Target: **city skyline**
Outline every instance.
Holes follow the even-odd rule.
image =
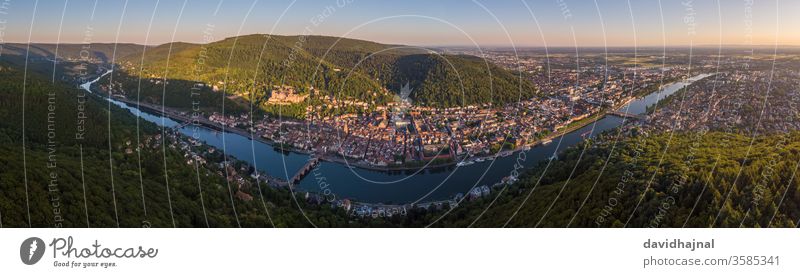
[[[233,1],[229,0],[190,2],[180,1],[55,1],[44,0],[21,2],[2,2],[8,11],[1,19],[3,30],[0,43],[77,43],[131,43],[155,45],[176,41],[200,43],[248,34],[315,35],[345,37],[394,44],[428,46],[529,47],[625,47],[742,45],[747,46],[800,46],[800,32],[791,27],[800,23],[792,14],[800,5],[783,1],[734,2],[726,1],[593,1],[505,1],[499,2],[477,1],[438,1],[434,3],[411,1],[400,3],[349,1]]]

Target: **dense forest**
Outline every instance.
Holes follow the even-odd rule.
[[[263,104],[274,87],[286,85],[293,87],[300,93],[315,96],[308,99],[331,97],[360,101],[372,105],[390,102],[403,85],[410,84],[414,90],[411,96],[418,104],[439,107],[447,107],[488,103],[501,104],[528,98],[537,92],[528,80],[476,57],[455,55],[442,55],[409,46],[396,46],[352,39],[318,36],[283,36],[247,35],[205,44],[173,43],[147,48],[119,59],[123,71],[116,78],[125,84],[123,89],[130,98],[130,92],[151,89],[138,87],[138,78],[149,80],[167,78],[171,84],[200,82],[244,99],[267,111],[276,110]],[[182,108],[190,102],[189,91],[182,88],[166,88],[169,93],[178,95],[164,97],[168,106]],[[217,103],[203,101],[204,109],[218,109],[221,101]],[[311,99],[305,105],[316,104]]]
[[[57,44],[43,43],[33,43],[29,44],[23,43],[3,43],[3,55],[16,56],[22,56],[29,55],[29,60],[40,58],[49,60],[52,68],[52,60],[58,56],[58,60],[74,62],[82,60],[105,63],[110,63],[112,59],[126,56],[143,51],[142,49],[149,46],[127,43],[102,43],[80,44],[61,43]]]
[[[525,173],[519,182],[490,198],[466,203],[455,209],[434,226],[469,226],[494,227],[506,225],[510,227],[784,227],[796,227],[796,221],[800,216],[800,182],[795,176],[800,155],[800,132],[756,137],[750,146],[751,136],[712,132],[708,133],[691,133],[647,135],[634,135],[614,144],[614,139],[609,137],[590,140],[563,153],[549,165],[545,162]]]
[[[207,227],[225,227],[314,226],[341,226],[346,224],[345,212],[318,205],[312,206],[303,201],[295,201],[290,191],[265,186],[248,188],[248,192],[258,200],[245,201],[232,197],[223,177],[205,168],[187,165],[183,154],[172,147],[136,147],[138,141],[156,141],[164,131],[145,121],[138,122],[131,113],[108,103],[102,98],[81,91],[73,87],[51,82],[50,78],[29,72],[26,80],[21,69],[4,63],[0,67],[0,192],[0,224],[4,227]],[[159,143],[169,144],[165,137]],[[236,214],[230,201],[235,201]]]
[[[525,78],[521,78],[514,73],[502,69],[491,63],[472,56],[463,56],[422,54],[420,55],[409,55],[400,57],[391,64],[391,73],[382,78],[389,81],[385,84],[391,89],[399,91],[401,86],[408,84],[413,90],[410,96],[417,103],[424,106],[441,107],[458,107],[476,104],[501,104],[517,102],[531,98],[536,93],[536,89]]]
[[[415,46],[393,45],[386,45],[373,42],[335,37],[313,36],[305,38],[302,49],[319,59],[367,75],[395,93],[408,83],[412,89],[411,98],[421,105],[439,107],[453,107],[481,103],[503,104],[529,98],[535,94],[537,90],[527,79],[519,77],[518,73],[505,70],[486,60],[474,56],[442,54]],[[273,38],[289,44],[299,40],[296,36],[279,36]]]

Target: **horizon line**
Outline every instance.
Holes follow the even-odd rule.
[[[719,48],[757,48],[761,49],[766,48],[800,48],[800,44],[778,44],[774,45],[762,44],[747,45],[741,44],[723,44],[719,45],[713,44],[688,45],[682,44],[654,45],[615,45],[611,46],[595,45],[557,45],[553,46],[535,45],[518,45],[514,46],[510,45],[481,45],[477,46],[473,45],[460,45],[456,44],[450,45],[445,44],[441,45],[422,45],[408,44],[386,43],[366,40],[362,40],[387,45],[393,45],[412,46],[426,48],[471,48],[475,49],[480,48],[484,49],[495,48],[523,49],[524,48],[557,48],[561,49],[566,48],[606,48],[610,49],[619,48]],[[136,42],[93,42],[88,44],[101,44],[134,45],[154,47],[172,43],[178,43],[195,44],[200,45],[214,43],[219,41],[206,43],[185,41],[175,41],[171,42],[166,42],[158,44],[144,44]],[[50,42],[46,41],[32,42],[21,42],[7,41],[0,44],[1,45],[16,44],[25,45],[29,44],[76,45],[86,45],[88,43],[72,42]]]
[[[473,49],[504,48],[518,49],[525,48],[610,48],[618,48],[755,48],[800,48],[800,44],[753,44],[749,45],[740,43],[718,44],[708,43],[692,45],[682,44],[673,44],[659,45],[655,44],[639,45],[553,45],[522,45],[500,44],[471,45],[465,44],[403,44],[382,42],[368,39],[346,37],[334,35],[322,34],[305,36],[309,37],[329,37],[345,39],[357,40],[388,45],[396,45],[411,46],[427,48],[475,48]],[[225,37],[221,39],[209,42],[172,41],[153,44],[145,44],[138,42],[93,42],[88,44],[130,44],[153,47],[173,43],[182,43],[203,45],[223,41],[228,39],[255,35],[293,37],[304,36],[300,34],[275,34],[254,33],[235,36]],[[79,41],[73,42],[41,42],[15,42],[3,41],[0,45],[9,44],[47,44],[70,45],[87,45]]]

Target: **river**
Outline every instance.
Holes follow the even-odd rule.
[[[392,204],[423,202],[448,199],[459,193],[465,194],[475,186],[491,185],[510,175],[519,159],[519,152],[512,155],[461,167],[455,166],[417,170],[389,172],[350,167],[344,164],[322,161],[316,170],[300,182],[299,187],[304,190],[313,191],[321,191],[322,185],[338,198],[346,198],[361,202]],[[184,135],[193,136],[218,149],[224,149],[227,154],[255,166],[258,170],[279,178],[288,179],[307,162],[308,156],[292,152],[288,153],[275,150],[271,145],[250,139],[239,134],[218,132],[207,128],[190,126],[179,129]],[[574,145],[585,139],[582,134],[590,133],[587,137],[621,126],[623,118],[609,115],[595,122],[552,140],[549,144],[534,147],[524,153],[525,160],[519,163],[524,167],[520,172],[550,158],[556,153]],[[619,110],[632,114],[644,114],[647,107],[668,96],[694,81],[710,76],[710,74],[701,74],[682,82],[678,82],[667,85],[660,90],[633,101]],[[127,110],[147,121],[166,127],[174,127],[180,124],[172,119],[145,112],[125,103],[107,98],[110,102]],[[90,91],[90,85],[102,77],[81,85],[83,89]]]

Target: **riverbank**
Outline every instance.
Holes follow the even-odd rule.
[[[363,164],[348,163],[342,157],[327,155],[315,169],[315,177],[302,180],[294,186],[294,190],[315,193],[334,192],[338,198],[365,203],[423,203],[453,199],[454,195],[464,194],[478,187],[491,186],[506,179],[515,167],[532,168],[542,161],[552,158],[553,154],[578,144],[587,138],[584,134],[605,132],[622,125],[624,121],[620,117],[600,114],[576,122],[564,129],[528,144],[536,146],[528,149],[523,144],[515,149],[493,154],[496,158],[456,168],[453,162],[433,164],[420,171],[421,166],[411,168],[373,167]],[[206,144],[219,149],[226,149],[226,154],[248,163],[262,172],[262,176],[285,176],[289,178],[308,162],[310,152],[299,149],[277,149],[276,143],[245,130],[224,126],[225,133],[219,132],[223,127],[215,123],[205,127],[185,124],[191,120],[190,114],[163,108],[159,105],[137,103],[126,99],[110,98],[106,93],[95,93],[98,97],[102,97],[146,120],[165,128],[180,129],[185,135],[192,136]],[[655,103],[661,96],[668,95],[683,85],[662,86],[662,90],[642,98],[630,99],[630,113],[639,113],[646,106]],[[526,158],[521,160],[517,155],[510,155],[516,151],[525,151]],[[556,139],[559,143],[545,143],[549,139]],[[137,105],[150,112],[138,110]]]
[[[269,145],[282,152],[289,152],[318,158],[323,161],[341,164],[348,167],[368,170],[378,172],[394,172],[417,171],[424,169],[442,169],[455,167],[461,162],[476,162],[480,159],[494,159],[512,155],[517,152],[541,145],[593,123],[606,117],[611,110],[608,110],[590,116],[573,123],[565,129],[553,133],[527,144],[519,146],[513,149],[498,152],[491,155],[476,156],[462,159],[454,159],[450,161],[434,163],[429,162],[422,165],[407,166],[405,165],[396,166],[388,165],[384,166],[378,165],[373,165],[361,162],[354,162],[335,154],[325,154],[321,155],[312,151],[298,148],[290,146],[286,147],[274,141],[263,138],[260,133],[251,133],[243,129],[232,127],[224,127],[217,123],[205,120],[201,122],[201,125],[217,131],[221,131],[234,133],[259,142]],[[191,119],[181,116],[179,112],[165,109],[165,113],[158,109],[154,110],[161,115],[168,117],[174,120],[186,123],[191,123]],[[632,98],[612,110],[620,108],[637,99]],[[153,108],[150,104],[144,107]],[[134,104],[129,101],[125,104]]]
[[[327,162],[339,163],[348,167],[380,172],[393,172],[416,171],[423,169],[435,169],[452,168],[463,162],[471,164],[512,155],[517,152],[545,144],[564,135],[575,131],[604,118],[611,112],[626,106],[642,97],[632,97],[610,109],[607,109],[571,123],[566,127],[526,144],[517,146],[513,149],[501,151],[491,155],[483,155],[466,158],[434,163],[429,162],[422,165],[415,165],[411,166],[403,165],[396,166],[390,165],[374,165],[361,162],[350,162],[345,158],[335,154],[320,154],[309,150],[292,147],[287,147],[274,141],[263,138],[262,134],[252,132],[235,127],[225,126],[202,117],[190,117],[180,110],[153,104],[130,100],[124,97],[111,95],[111,99],[115,100],[151,113],[169,118],[186,126],[199,125],[215,131],[232,133],[269,145],[282,152],[288,152],[315,157]],[[650,91],[640,95],[649,95],[655,91]],[[658,87],[653,90],[658,91],[662,87]]]

